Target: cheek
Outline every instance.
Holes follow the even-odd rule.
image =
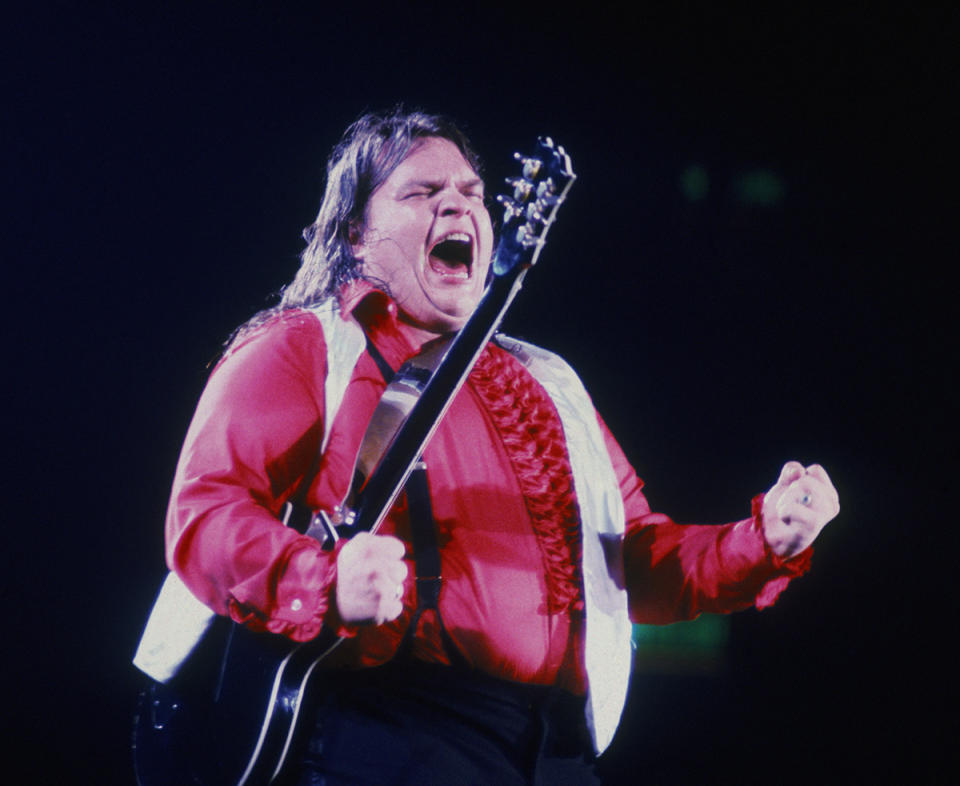
[[[492,221],[487,213],[484,218],[478,218],[477,223],[478,231],[482,248],[486,249],[488,255],[492,250],[494,242],[493,234]]]
[[[495,243],[492,230],[488,235],[485,241],[485,249],[486,247],[484,262],[488,267],[492,265],[495,247]]]

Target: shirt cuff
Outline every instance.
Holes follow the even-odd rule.
[[[813,552],[812,546],[789,558],[785,559],[774,552],[770,546],[763,532],[762,513],[764,494],[759,494],[752,499],[752,515],[759,535],[762,541],[767,565],[771,568],[771,576],[762,585],[755,598],[755,607],[761,610],[772,606],[793,579],[809,571]]]
[[[305,642],[316,638],[325,628],[340,637],[353,637],[358,629],[346,625],[339,617],[336,604],[337,555],[347,540],[340,541],[332,552],[321,551],[315,540],[300,538],[291,545],[289,558],[282,560],[283,567],[273,579],[261,576],[261,581],[275,588],[270,598],[258,602],[243,595],[243,588],[237,587],[228,597],[228,611],[233,620],[255,631],[276,633],[298,642]]]
[[[337,557],[348,541],[346,537],[337,542],[332,553],[331,579],[325,589],[326,611],[323,617],[323,626],[341,638],[351,638],[357,636],[360,626],[347,624],[340,616],[336,600]]]

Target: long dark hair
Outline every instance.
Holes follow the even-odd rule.
[[[348,283],[364,276],[360,263],[352,254],[351,234],[363,230],[367,203],[371,196],[423,138],[440,137],[454,143],[475,172],[481,175],[481,163],[466,137],[452,121],[442,116],[397,108],[390,112],[364,114],[349,126],[327,161],[325,192],[317,217],[302,233],[307,244],[301,255],[301,265],[293,280],[283,288],[279,305],[260,312],[236,331],[228,344],[277,313],[288,309],[312,306],[325,301],[336,303],[336,294]]]

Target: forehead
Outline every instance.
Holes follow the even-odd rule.
[[[398,187],[406,183],[415,182],[443,183],[451,180],[457,183],[482,181],[453,142],[441,137],[429,137],[416,143],[404,160],[398,165],[383,184],[387,187]]]

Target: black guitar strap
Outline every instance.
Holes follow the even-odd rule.
[[[449,634],[443,622],[439,607],[439,599],[442,586],[441,562],[436,535],[436,529],[429,494],[426,465],[421,460],[410,476],[405,487],[409,511],[415,566],[416,592],[416,607],[406,631],[394,657],[399,662],[410,655],[414,639],[424,611],[432,610],[437,623],[442,644],[452,666],[461,669],[469,669],[468,662]]]
[[[371,357],[374,361],[381,373],[386,383],[389,385],[395,375],[395,371],[386,360],[380,351],[365,332],[367,350]]]
[[[411,474],[405,486],[411,527],[411,535],[415,565],[416,607],[407,629],[394,656],[394,661],[400,661],[409,656],[415,635],[424,611],[428,609],[433,611],[439,630],[442,644],[452,665],[459,668],[468,668],[467,661],[446,630],[439,610],[439,598],[442,585],[441,562],[436,535],[436,530],[429,493],[426,464],[421,459]],[[367,349],[388,385],[396,373],[367,335]]]

